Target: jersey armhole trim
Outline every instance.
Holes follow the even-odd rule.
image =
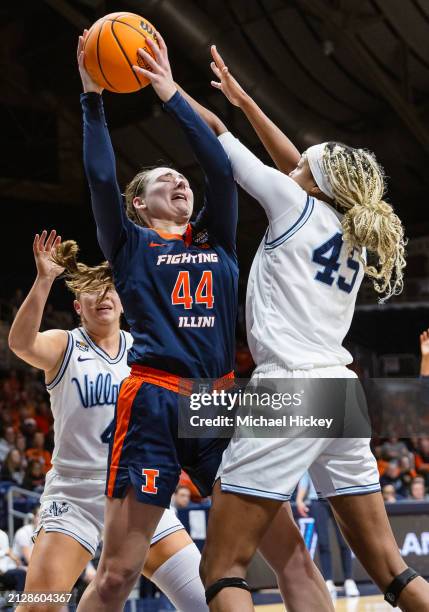
[[[48,391],[52,390],[61,380],[66,370],[70,360],[73,349],[73,336],[68,330],[67,332],[68,336],[68,340],[65,352],[61,363],[58,371],[56,375],[52,381],[46,384],[46,387]]]
[[[298,219],[289,229],[276,239],[272,241],[268,241],[268,229],[265,235],[264,242],[264,250],[271,250],[279,246],[294,235],[298,231],[303,227],[310,217],[313,211],[314,207],[314,200],[311,196],[307,196],[307,200],[303,211]]]

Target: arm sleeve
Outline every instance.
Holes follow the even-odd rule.
[[[92,208],[97,228],[97,235],[100,246],[106,259],[112,262],[118,251],[124,244],[133,226],[126,215],[116,175],[116,165],[114,153],[104,113],[102,98],[99,94],[93,93],[81,94],[81,101],[83,113],[83,156],[85,170],[90,189]]]
[[[230,160],[232,166],[234,177],[239,185],[262,205],[273,228],[279,224],[283,226],[293,223],[302,212],[307,202],[307,193],[294,181],[290,177],[274,168],[266,165],[260,160],[236,138],[229,132],[224,132],[218,138]]]
[[[178,91],[163,107],[176,119],[185,133],[197,160],[205,175],[205,198],[204,209],[200,214],[205,220],[209,230],[223,247],[231,251],[235,251],[236,232],[238,213],[238,200],[236,187],[231,166],[226,153],[212,130],[191,107]]]

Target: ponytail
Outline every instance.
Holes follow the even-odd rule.
[[[364,264],[366,274],[373,279],[374,288],[378,293],[383,294],[382,303],[393,295],[399,295],[403,289],[403,270],[406,264],[405,257],[405,242],[403,226],[399,218],[394,212],[392,206],[383,200],[385,185],[383,170],[377,162],[373,154],[363,149],[354,149],[338,143],[330,142],[325,148],[323,160],[325,170],[333,190],[335,203],[344,213],[342,223],[344,240],[352,252],[354,248],[361,250],[365,248],[376,260],[373,265]]]
[[[64,276],[66,285],[78,300],[80,294],[84,292],[96,292],[100,294],[100,302],[104,298],[107,291],[113,288],[113,278],[111,269],[107,261],[104,262],[97,266],[88,266],[78,261],[77,256],[79,252],[79,248],[76,242],[72,240],[68,240],[61,243],[51,257],[55,263],[65,269]]]

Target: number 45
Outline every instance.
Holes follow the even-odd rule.
[[[336,233],[332,238],[313,251],[312,261],[324,267],[323,271],[318,271],[314,279],[332,286],[335,279],[334,272],[338,272],[340,265],[339,260],[342,248],[344,244],[341,233]],[[347,265],[349,269],[353,270],[353,275],[351,281],[347,282],[345,277],[339,274],[337,277],[337,285],[340,290],[350,293],[354,286],[360,266],[359,262],[353,259],[355,248],[352,254],[347,260]]]

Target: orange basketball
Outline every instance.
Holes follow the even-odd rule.
[[[100,86],[116,93],[127,93],[134,92],[148,85],[150,81],[141,75],[136,74],[131,65],[139,65],[143,68],[150,70],[150,68],[137,52],[138,48],[142,48],[154,56],[146,41],[148,37],[156,42],[155,29],[149,21],[136,14],[124,12],[118,12],[109,14],[95,22],[89,31],[84,45],[85,67],[92,79]]]

